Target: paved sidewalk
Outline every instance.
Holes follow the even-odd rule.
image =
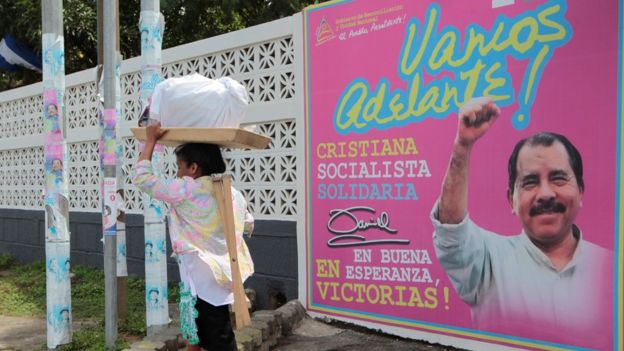
[[[39,350],[46,344],[47,340],[46,321],[40,318],[26,317],[18,317],[0,316],[0,350],[5,351],[26,351]]]
[[[254,325],[236,333],[239,344],[239,350],[250,351],[260,350],[287,351],[384,351],[388,350],[399,351],[458,351],[455,348],[421,342],[384,334],[358,326],[337,322],[326,323],[308,317],[303,308],[297,301],[293,301],[275,311],[259,311],[253,314]],[[46,324],[44,319],[36,318],[0,316],[0,351],[22,351],[45,350],[46,336]],[[184,350],[184,345],[178,337],[179,329],[177,325],[173,324],[155,335],[136,342],[127,350],[136,351],[157,350],[161,351]],[[77,330],[80,326],[75,322],[72,330]]]
[[[34,317],[16,317],[0,315],[0,351],[28,351],[47,350],[47,325],[45,319]],[[74,320],[72,323],[72,330],[74,332],[89,325],[93,325],[93,322],[82,320]]]
[[[257,311],[252,314],[252,321],[251,325],[235,332],[239,351],[358,351],[362,350],[371,351],[459,351],[454,348],[407,339],[385,334],[359,326],[336,321],[328,322],[321,321],[310,318],[299,301],[293,300],[273,311],[269,310]],[[132,345],[127,351],[168,351],[185,350],[184,346],[176,336],[179,331],[176,327],[171,326],[158,335],[146,338]]]
[[[299,327],[294,330],[292,335],[281,338],[271,350],[276,351],[359,351],[389,351],[458,351],[459,349],[417,341],[379,333],[368,329],[341,323],[325,323],[309,318],[305,318]]]

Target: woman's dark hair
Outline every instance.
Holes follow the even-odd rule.
[[[517,162],[519,153],[523,146],[527,144],[530,146],[542,146],[549,147],[556,141],[560,142],[567,151],[569,164],[574,173],[580,192],[584,192],[583,168],[581,155],[574,145],[564,136],[556,133],[548,132],[541,132],[519,141],[515,146],[508,162],[508,189],[511,195],[514,193],[514,187],[517,176]]]
[[[200,169],[200,175],[203,176],[215,174],[224,173],[226,168],[220,149],[217,145],[213,144],[195,143],[186,143],[188,144],[183,144],[177,147],[174,152],[178,158],[186,162],[187,165],[191,165],[192,163],[196,163]]]

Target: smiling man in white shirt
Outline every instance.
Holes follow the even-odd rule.
[[[467,204],[469,161],[473,146],[492,126],[500,114],[499,108],[488,98],[471,99],[459,111],[458,129],[440,197],[433,209],[431,218],[435,228],[434,241],[437,256],[458,294],[471,308],[474,326],[479,329],[564,343],[596,347],[609,341],[610,330],[608,326],[612,321],[611,302],[612,252],[586,241],[574,222],[581,207],[584,187],[581,155],[571,142],[562,135],[546,132],[535,134],[517,143],[509,161],[509,181],[507,194],[513,213],[519,217],[523,231],[517,236],[502,236],[479,227],[469,218]]]

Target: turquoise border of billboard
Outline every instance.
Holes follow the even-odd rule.
[[[339,308],[317,304],[311,304],[312,288],[311,275],[309,271],[311,264],[310,224],[308,220],[310,213],[311,188],[309,184],[311,163],[309,142],[310,138],[309,118],[309,90],[308,47],[310,47],[308,32],[308,14],[315,11],[350,2],[353,0],[336,0],[311,6],[303,10],[304,66],[305,130],[304,134],[305,156],[305,186],[306,246],[307,298],[306,305],[308,309],[319,312],[324,312],[350,318],[383,323],[389,325],[415,328],[423,331],[481,341],[520,347],[528,347],[546,350],[585,350],[573,346],[522,338],[455,327],[439,324]],[[624,241],[622,237],[624,233],[624,178],[622,174],[622,166],[624,151],[624,125],[622,121],[624,116],[624,93],[623,89],[624,71],[624,0],[618,0],[618,21],[619,25],[618,40],[618,101],[616,151],[616,180],[614,258],[614,279],[616,290],[614,297],[614,319],[613,323],[614,333],[613,350],[624,350],[624,280]]]

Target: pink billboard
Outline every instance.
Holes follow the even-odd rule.
[[[422,332],[519,348],[552,350],[584,348],[606,350],[622,349],[622,86],[622,1],[508,0],[449,1],[357,1],[323,3],[304,10],[305,84],[307,306],[310,311]]]

